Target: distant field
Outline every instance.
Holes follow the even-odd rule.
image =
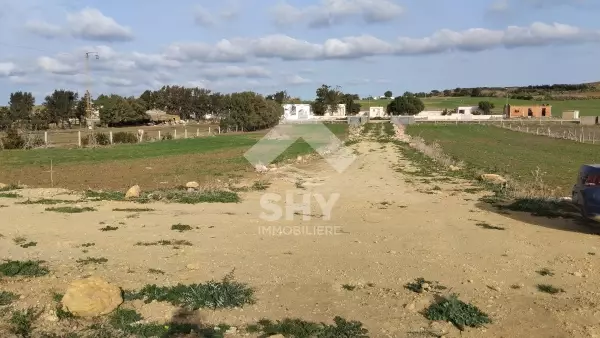
[[[506,174],[517,180],[529,180],[533,178],[532,173],[539,167],[544,174],[543,181],[550,186],[557,189],[564,196],[569,196],[580,165],[587,163],[596,163],[598,158],[599,145],[585,144],[516,132],[491,126],[477,125],[429,125],[421,124],[408,126],[407,132],[412,135],[418,135],[422,137],[428,142],[436,142],[440,144],[446,154],[464,162],[492,173]]]
[[[518,105],[547,104],[552,105],[552,112],[554,116],[560,117],[565,110],[579,110],[582,116],[600,115],[600,100],[579,100],[557,101],[549,101],[545,102],[524,100],[518,100],[508,99],[509,104]],[[507,99],[498,97],[494,98],[453,97],[436,97],[434,98],[424,98],[422,99],[427,109],[431,110],[440,109],[451,109],[460,106],[476,106],[479,101],[486,100],[492,102],[496,106],[496,110],[500,112]],[[375,106],[379,106],[386,107],[390,100],[360,100],[362,110]]]
[[[0,151],[0,183],[20,183],[32,186],[50,186],[50,163],[52,162],[54,172],[53,177],[55,186],[74,189],[123,189],[135,184],[154,189],[181,184],[192,180],[198,182],[239,177],[254,173],[252,165],[243,157],[244,153],[260,140],[267,131],[249,133],[227,134],[216,136],[134,144],[126,144],[95,148],[72,149],[64,148],[26,150]],[[299,140],[290,146],[278,159],[294,158],[298,155],[310,153],[314,150],[303,140]],[[329,129],[341,139],[345,139],[348,129],[346,124],[328,124]],[[312,125],[305,125],[308,134]]]

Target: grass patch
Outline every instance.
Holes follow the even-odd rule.
[[[486,222],[479,222],[475,224],[477,225],[476,226],[480,227],[484,229],[495,230],[505,230],[505,228],[504,227],[494,226]]]
[[[64,296],[64,294],[53,292],[52,295],[53,300],[56,302],[61,302]]]
[[[90,247],[95,246],[95,243],[85,243],[80,246],[82,247]]]
[[[25,248],[33,247],[37,246],[37,242],[30,241],[30,242],[25,243],[20,245],[20,247]]]
[[[33,326],[36,319],[40,316],[42,312],[37,310],[33,308],[29,308],[26,310],[19,310],[13,312],[9,321],[10,327],[10,332],[20,336],[26,338],[32,337]]]
[[[119,229],[118,227],[108,226],[104,226],[106,227],[100,228],[100,231],[106,232],[107,231],[115,231]]]
[[[437,302],[429,306],[425,311],[425,315],[427,319],[435,321],[448,321],[454,324],[459,330],[463,331],[467,327],[479,327],[492,322],[488,315],[473,305],[462,302],[455,293],[447,297],[443,297]]]
[[[404,287],[409,290],[418,293],[422,293],[426,291],[443,290],[448,289],[444,286],[435,281],[428,281],[423,278],[419,277],[412,282],[405,284]]]
[[[158,274],[163,275],[165,274],[165,272],[159,269],[155,269],[152,268],[148,269],[148,273],[154,274]]]
[[[31,200],[29,199],[25,201],[21,202],[17,202],[16,204],[29,205],[53,205],[62,204],[75,203],[76,201],[67,200],[47,199],[43,198],[41,199],[35,200]]]
[[[4,306],[12,304],[15,300],[19,299],[19,295],[15,294],[11,292],[5,291],[0,291],[0,306]]]
[[[193,229],[190,225],[178,223],[171,226],[171,230],[182,232],[187,231],[193,230]]]
[[[256,191],[263,191],[267,189],[271,184],[270,182],[262,180],[260,180],[254,182],[251,188]]]
[[[539,275],[544,276],[554,276],[554,273],[550,270],[548,268],[544,268],[537,271],[536,271]]]
[[[343,283],[342,288],[349,291],[352,291],[356,289],[356,286],[348,284],[344,284]]]
[[[551,294],[555,294],[563,292],[565,292],[564,289],[560,288],[557,288],[552,285],[548,284],[539,284],[535,287],[537,287],[538,291],[545,293]]]
[[[0,192],[0,198],[18,198],[23,197],[20,194],[8,192],[7,193],[3,192]]]
[[[148,212],[155,211],[155,209],[149,208],[115,208],[111,211],[126,212]]]
[[[98,264],[102,264],[108,262],[108,259],[107,259],[103,257],[97,258],[91,257],[87,257],[89,258],[82,259],[78,259],[76,262],[82,265]]]
[[[282,320],[273,321],[266,319],[260,320],[257,324],[248,326],[247,330],[252,333],[262,333],[261,337],[268,337],[274,335],[280,334],[285,337],[304,338],[368,338],[368,330],[362,327],[363,323],[356,321],[348,321],[340,316],[335,316],[333,325],[329,324],[311,322],[300,319],[286,318]]]
[[[536,216],[551,218],[556,218],[560,217],[567,218],[574,218],[579,211],[574,206],[567,202],[547,200],[535,198],[522,198],[524,199],[519,199],[508,205],[502,206],[499,208],[513,211],[526,212]]]
[[[162,287],[155,285],[147,285],[137,292],[125,291],[125,298],[128,300],[140,299],[147,303],[154,301],[171,303],[172,305],[185,307],[192,310],[196,310],[200,308],[209,308],[213,309],[241,307],[245,305],[255,303],[254,294],[254,290],[245,284],[233,281],[233,270],[220,281],[216,281],[212,280],[202,284],[196,284],[186,285],[180,284],[170,287]]]
[[[158,240],[160,241],[150,242],[138,242],[134,245],[139,246],[189,246],[193,246],[193,243],[190,242],[186,240]]]
[[[41,265],[42,261],[34,261],[30,260],[26,261],[15,261],[9,260],[4,263],[0,264],[0,274],[5,276],[12,277],[19,276],[34,277],[38,277],[46,275],[49,273],[49,270]]]
[[[0,192],[12,191],[13,190],[18,190],[22,189],[19,185],[15,184],[10,184],[3,187],[0,187]]]
[[[147,203],[151,201],[159,201],[171,203],[191,204],[208,203],[237,203],[242,200],[237,193],[232,191],[218,190],[219,189],[200,191],[190,191],[179,189],[172,189],[170,190],[158,190],[150,192],[142,192],[139,198],[128,199],[128,201],[140,203]],[[102,192],[86,191],[86,198],[96,201],[125,201],[125,194],[121,192]]]
[[[96,209],[91,207],[78,207],[68,206],[65,206],[61,207],[53,207],[47,208],[44,210],[49,211],[61,213],[81,213],[85,212],[96,211]]]

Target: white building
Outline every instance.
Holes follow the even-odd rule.
[[[462,107],[458,107],[456,111],[459,114],[463,114],[470,115],[479,111],[479,107],[475,106],[464,106]]]
[[[387,115],[385,110],[384,107],[370,107],[369,110],[369,117],[373,118],[376,117],[383,117]]]
[[[306,120],[311,118],[314,116],[312,112],[310,104],[283,104],[284,112],[283,118],[286,120]]]

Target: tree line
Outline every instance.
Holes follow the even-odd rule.
[[[222,127],[237,128],[248,131],[271,127],[278,123],[283,113],[283,107],[274,100],[253,92],[239,92],[227,94],[200,88],[189,88],[181,86],[165,86],[158,90],[147,90],[137,97],[133,96],[127,97],[115,94],[102,94],[90,101],[92,110],[97,111],[101,125],[112,127],[132,125],[140,125],[151,122],[151,116],[146,113],[150,110],[158,110],[185,120],[203,120],[210,118],[219,121]],[[0,108],[0,130],[17,129],[42,130],[52,127],[71,128],[73,123],[85,124],[89,114],[87,107],[88,94],[80,97],[76,92],[60,89],[45,97],[41,106],[35,106],[35,99],[31,92],[16,92],[10,94],[8,106]]]

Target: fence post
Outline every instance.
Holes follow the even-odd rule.
[[[196,137],[199,137],[200,135],[199,127],[198,129],[197,127]]]
[[[188,128],[184,129],[184,138],[187,139],[188,138],[188,134],[187,129]]]
[[[221,129],[219,125],[218,130],[218,134],[221,134]]]
[[[162,140],[161,136],[161,132],[159,129],[158,134],[158,140]]]
[[[81,131],[78,131],[78,147],[81,147],[82,145],[81,135]]]
[[[110,144],[113,144],[113,134],[112,130],[110,131],[109,132],[109,136]]]
[[[174,139],[177,139],[177,129],[175,129],[174,132]]]
[[[210,136],[211,133],[211,128],[209,125],[208,132]]]
[[[235,132],[237,133],[238,131],[238,127],[236,124]]]
[[[48,133],[46,130],[44,133],[44,140],[45,146],[48,146]]]

